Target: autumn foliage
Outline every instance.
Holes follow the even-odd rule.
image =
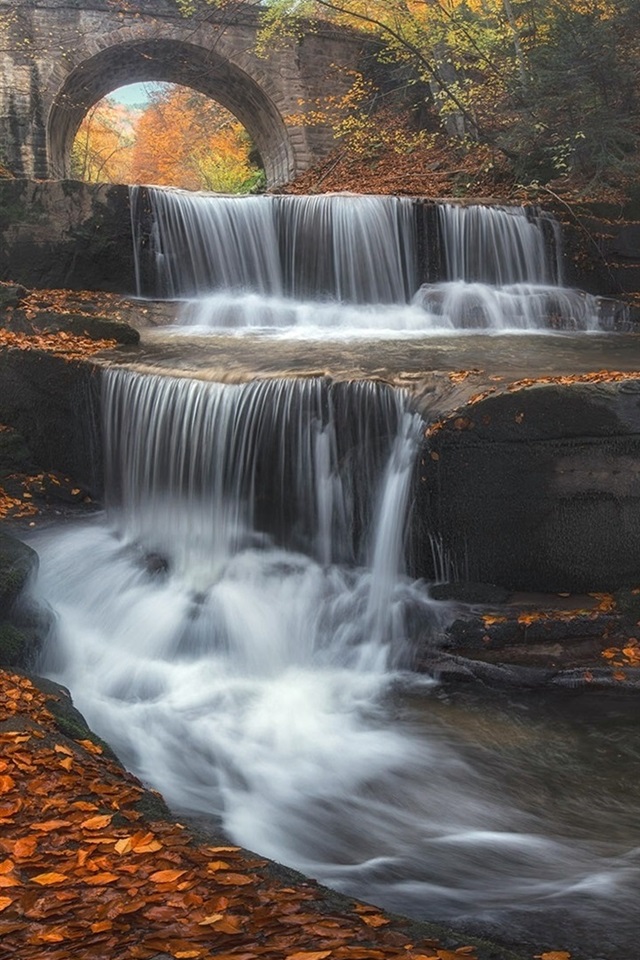
[[[61,734],[50,707],[65,696],[47,696],[26,677],[0,671],[0,714],[4,720],[0,734],[0,957],[27,960],[93,960],[148,960],[160,953],[182,960],[413,960],[475,960],[472,946],[445,947],[434,940],[415,942],[398,925],[374,907],[363,904],[328,911],[321,902],[322,892],[312,881],[287,883],[273,878],[264,862],[228,843],[196,845],[182,825],[165,820],[146,821],[141,811],[154,799],[93,740],[81,735],[75,741]]]
[[[153,87],[148,105],[138,110],[129,109],[109,98],[99,102],[86,116],[75,139],[72,158],[74,175],[81,179],[93,181],[154,184],[225,193],[245,192],[260,182],[260,170],[253,160],[251,141],[240,123],[220,105],[191,89],[164,84]]]

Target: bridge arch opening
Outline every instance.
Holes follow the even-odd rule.
[[[48,116],[47,135],[50,175],[55,178],[70,177],[72,146],[84,117],[103,98],[119,88],[132,83],[164,82],[190,88],[218,103],[237,118],[253,141],[263,163],[268,186],[284,183],[295,175],[294,154],[287,127],[277,107],[266,91],[241,68],[208,49],[187,42],[168,39],[154,39],[117,44],[103,49],[78,65],[66,78],[54,99]]]
[[[217,102],[191,88],[173,84],[153,82],[119,88],[93,106],[83,120],[74,140],[71,158],[71,176],[78,181],[159,185],[229,194],[255,192],[265,186],[264,166],[258,150],[246,130],[235,116]]]

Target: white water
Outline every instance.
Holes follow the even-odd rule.
[[[132,188],[132,211],[139,294],[143,288],[141,263],[145,249],[140,208],[148,197],[152,227],[146,274],[151,272],[150,289],[172,298],[189,298],[182,312],[182,323],[192,330],[274,331],[305,336],[424,334],[461,330],[510,332],[545,330],[593,331],[602,328],[599,298],[561,285],[561,238],[557,222],[531,208],[439,205],[438,217],[443,256],[440,282],[420,285],[418,258],[418,205],[412,199],[375,196],[258,197],[246,198],[219,197],[155,188]]]
[[[547,748],[549,733],[521,732],[503,716],[496,738],[503,744],[525,737],[525,751],[500,767],[489,750],[457,744],[425,701],[434,683],[408,673],[416,643],[436,634],[445,609],[403,573],[403,534],[421,425],[400,394],[368,384],[333,386],[319,380],[226,386],[113,371],[107,374],[104,394],[108,514],[64,530],[43,532],[33,541],[42,559],[38,592],[58,613],[44,663],[50,675],[67,685],[90,724],[111,743],[129,768],[158,789],[176,809],[216,815],[233,840],[351,893],[418,916],[472,921],[510,936],[530,936],[538,915],[544,917],[536,942],[557,938],[568,913],[601,943],[612,925],[631,943],[628,917],[639,874],[637,854],[625,848],[632,826],[618,837],[606,821],[587,836],[572,835],[571,821],[536,805],[540,782],[527,783],[527,757]],[[476,718],[472,738],[483,729]]]

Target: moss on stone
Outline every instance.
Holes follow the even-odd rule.
[[[5,618],[37,566],[38,561],[37,554],[29,547],[10,535],[0,532],[0,617]]]
[[[3,428],[0,432],[0,480],[14,473],[29,472],[33,465],[31,453],[22,435],[11,428]]]
[[[14,332],[31,334],[35,331],[54,333],[61,331],[72,334],[88,337],[95,340],[109,339],[123,345],[137,345],[140,340],[139,332],[125,322],[102,316],[89,316],[82,314],[57,313],[52,311],[43,311],[34,317],[27,317],[21,310],[14,312],[4,325]]]
[[[33,656],[34,648],[34,639],[33,635],[20,629],[13,624],[3,621],[0,625],[0,667],[24,667]]]

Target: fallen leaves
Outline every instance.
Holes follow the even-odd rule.
[[[0,347],[23,350],[38,350],[57,355],[68,361],[84,359],[98,352],[116,347],[116,340],[94,339],[61,331],[54,333],[41,333],[29,335],[0,328]]]
[[[261,869],[264,865],[234,845],[196,846],[181,825],[163,821],[139,824],[142,816],[136,806],[145,794],[141,786],[90,739],[68,741],[58,730],[44,694],[27,678],[0,671],[0,712],[5,720],[0,736],[0,933],[4,955],[34,960],[81,960],[106,956],[113,960],[148,960],[160,953],[187,960],[257,960],[276,957],[300,960],[474,960],[473,950],[466,947],[451,951],[432,941],[413,944],[397,925],[376,908],[365,904],[328,916],[316,901],[317,893],[312,881],[286,887]]]

